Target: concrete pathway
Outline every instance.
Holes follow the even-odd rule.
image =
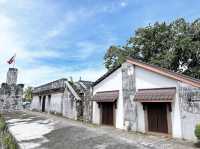
[[[109,127],[100,127],[90,124],[86,124],[61,117],[42,113],[26,111],[27,112],[9,113],[4,114],[5,118],[9,125],[9,129],[16,139],[22,149],[193,149],[194,147],[192,142],[189,142],[162,137],[145,135],[141,134],[131,133]]]

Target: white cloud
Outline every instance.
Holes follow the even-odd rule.
[[[120,3],[121,7],[126,7],[127,5],[127,3],[123,1]]]
[[[6,60],[8,60],[15,52],[17,55],[17,59],[20,61],[33,62],[34,62],[35,59],[39,58],[48,57],[57,58],[61,56],[63,54],[60,52],[48,49],[39,49],[32,51],[34,50],[27,49],[27,46],[24,37],[21,37],[19,33],[17,32],[16,27],[16,21],[4,15],[0,15],[0,56],[1,54],[0,60],[0,64],[3,65],[4,65]]]
[[[91,17],[95,15],[97,12],[93,10],[88,10],[84,8],[76,10],[73,11],[70,11],[66,12],[62,18],[57,22],[55,24],[47,33],[46,37],[47,39],[56,37],[57,36],[64,33],[65,31],[65,34],[70,31],[72,27],[75,27],[73,26],[77,23],[80,23],[82,19],[83,20],[86,20]]]
[[[82,79],[94,81],[102,75],[105,71],[104,67],[98,68],[91,67],[83,68],[79,70],[74,70],[72,66],[66,66],[54,67],[44,63],[40,63],[39,59],[50,58],[65,59],[69,59],[71,58],[85,60],[94,53],[98,53],[100,50],[104,50],[109,43],[97,43],[89,41],[80,41],[73,43],[77,48],[75,53],[72,48],[71,51],[63,51],[53,50],[57,47],[48,48],[48,39],[56,37],[64,33],[65,35],[78,24],[82,20],[86,21],[92,17],[93,17],[99,12],[93,9],[92,10],[82,9],[73,11],[68,11],[62,18],[59,22],[56,22],[47,26],[49,28],[40,28],[40,24],[44,25],[40,19],[45,16],[41,17],[41,12],[36,13],[36,17],[34,14],[30,17],[32,18],[27,18],[26,14],[19,12],[16,16],[8,12],[13,10],[5,9],[0,11],[0,83],[5,82],[6,80],[6,75],[9,65],[6,64],[6,62],[15,52],[17,56],[16,59],[17,60],[16,64],[19,69],[19,76],[18,83],[23,83],[27,85],[37,85],[57,79],[72,76],[76,81],[81,76]],[[32,10],[32,7],[24,7],[22,6],[29,6],[28,2],[24,4],[22,2],[17,6],[21,9],[27,8],[25,9],[31,8],[31,12],[37,12],[37,5],[33,5],[35,10]],[[0,0],[0,2],[6,2],[8,0]],[[49,6],[48,9],[52,11]],[[69,39],[67,38],[66,40],[70,40],[70,36]],[[38,11],[41,10],[42,6]],[[31,1],[31,6],[33,2]],[[30,47],[33,46],[34,48]]]
[[[79,54],[78,55],[74,55],[75,58],[82,59],[86,59],[93,54],[97,54],[99,52],[97,51],[101,49],[104,47],[100,44],[99,44],[92,42],[86,41],[82,41],[77,43],[78,51]]]
[[[39,66],[34,68],[28,69],[20,69],[19,67],[19,78],[18,82],[21,83],[25,83],[26,85],[35,86],[42,84],[47,83],[54,80],[62,78],[69,78],[71,75],[75,81],[79,79],[80,77],[84,80],[87,80],[94,81],[104,74],[106,72],[105,68],[87,68],[79,70],[68,69],[64,67],[58,67],[60,68],[54,67],[53,67],[42,65],[44,66]]]
[[[0,49],[0,51],[7,49],[11,49],[13,47],[13,43],[12,42],[16,40],[17,37],[13,29],[15,25],[15,21],[14,21],[10,18],[4,15],[1,15],[0,13],[0,46],[1,44]]]
[[[7,2],[9,0],[0,0],[0,5],[2,3],[3,4]]]
[[[52,50],[46,49],[40,50],[30,51],[23,49],[15,49],[14,52],[15,53],[17,54],[16,57],[17,60],[22,61],[26,61],[26,63],[30,63],[29,62],[33,63],[37,61],[37,59],[42,58],[62,58],[62,54],[63,56],[62,52],[60,52]]]
[[[104,4],[101,8],[100,7],[98,11],[101,13],[102,12],[109,13],[113,13],[122,9],[128,5],[128,0],[125,0],[121,1],[113,1],[105,5]]]
[[[17,41],[18,36],[16,32],[14,30],[15,25],[15,21],[8,17],[4,15],[2,15],[0,14],[0,45],[0,64],[3,64],[5,61],[6,57],[9,57],[10,54],[10,56],[14,53],[14,49],[18,47],[20,47],[20,45],[21,43]]]
[[[72,24],[76,22],[77,18],[78,17],[74,14],[76,13],[71,13],[72,12],[65,14],[65,15],[62,20],[61,20],[57,23],[56,24],[54,27],[47,32],[47,39],[55,37],[59,35],[64,32],[64,30],[69,28],[69,26],[70,28]]]

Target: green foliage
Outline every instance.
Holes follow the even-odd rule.
[[[10,134],[6,128],[7,128],[6,123],[3,117],[0,115],[0,133],[1,143],[3,144],[4,148],[5,149],[17,149],[17,144],[16,144],[14,139],[11,134]]]
[[[27,87],[24,92],[25,97],[24,95],[25,99],[25,100],[30,101],[31,101],[33,97],[32,92],[33,88],[31,87]]]
[[[126,57],[129,55],[128,51],[127,51],[124,49],[116,46],[112,46],[107,50],[109,51],[105,54],[104,59],[106,59],[105,64],[105,66],[107,69],[111,69],[118,66],[125,61]]]
[[[0,131],[2,132],[6,129],[6,125],[5,121],[1,116],[0,119]]]
[[[141,60],[145,62],[165,68],[191,76],[191,77],[200,78],[200,18],[191,23],[186,22],[182,17],[168,24],[164,23],[166,22],[160,23],[156,22],[154,25],[150,25],[146,27],[137,29],[134,36],[130,38],[124,46],[111,46],[106,53],[104,59],[106,69],[111,69],[119,65],[124,62],[127,57],[130,57]]]
[[[199,141],[200,139],[200,124],[197,124],[195,128],[195,135]]]
[[[5,149],[17,149],[17,146],[13,138],[10,134],[11,133],[5,133],[3,137],[3,143],[5,147]]]

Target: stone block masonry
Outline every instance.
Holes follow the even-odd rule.
[[[179,87],[177,91],[178,91],[180,100],[180,108],[181,116],[182,134],[182,138],[186,139],[190,139],[192,140],[196,139],[194,132],[195,126],[200,123],[200,88],[196,88],[179,82]]]
[[[122,85],[123,91],[124,109],[124,122],[126,129],[129,129],[135,131],[137,130],[137,106],[135,102],[133,100],[136,90],[135,83],[135,70],[134,65],[127,63],[123,63],[122,66]]]
[[[2,112],[6,111],[21,110],[22,108],[22,103],[23,91],[24,85],[22,84],[17,84],[17,80],[18,70],[17,68],[9,68],[8,72],[7,73],[7,79],[6,83],[2,83],[1,85],[0,92],[0,111]]]

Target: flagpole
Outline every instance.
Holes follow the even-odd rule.
[[[13,68],[15,68],[16,58],[16,52],[14,56]]]
[[[13,63],[13,69],[15,66],[15,59]]]

